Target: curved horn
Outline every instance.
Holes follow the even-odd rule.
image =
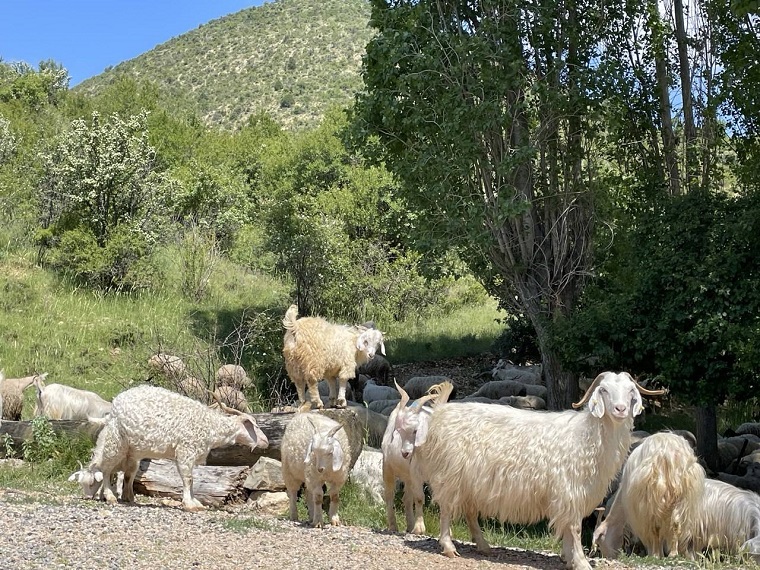
[[[586,391],[584,395],[579,402],[571,404],[574,409],[578,409],[585,405],[590,398],[596,388],[601,381],[609,372],[602,372],[597,376],[589,387]]]
[[[408,404],[410,398],[408,394],[397,382],[394,377],[394,383],[398,392],[400,393],[401,397],[401,401],[399,405],[400,409],[404,407]]]
[[[332,427],[328,433],[327,432],[327,437],[332,437],[344,426],[341,424],[337,424],[339,425]]]

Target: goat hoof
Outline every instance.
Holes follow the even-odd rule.
[[[452,558],[458,557],[460,556],[457,550],[456,549],[452,551],[443,551],[442,554],[447,557]]]
[[[192,503],[183,504],[183,510],[190,512],[201,512],[207,509],[201,503],[197,501],[193,501]]]

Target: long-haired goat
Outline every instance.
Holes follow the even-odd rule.
[[[339,493],[346,481],[350,470],[351,452],[347,434],[342,424],[318,413],[301,412],[296,414],[286,427],[281,442],[282,473],[290,503],[290,520],[297,520],[297,495],[301,485],[305,484],[305,492],[311,526],[321,528],[323,525],[322,503],[323,499],[323,484],[327,483],[330,499],[329,516],[331,525],[337,526],[341,524],[338,513],[339,503]]]
[[[34,379],[38,377],[43,380],[47,377],[48,373],[36,374],[20,378],[6,378],[0,385],[0,394],[3,403],[0,415],[4,419],[15,421],[19,421],[22,415],[24,400],[24,391],[34,383]]]
[[[757,554],[757,543],[760,536],[760,497],[754,492],[737,488],[725,482],[708,479],[705,484],[694,526],[691,531],[691,541],[686,550],[688,554],[709,549],[715,549],[727,554],[736,554],[744,549]]]
[[[593,540],[606,558],[616,558],[622,543],[626,526],[642,542],[650,556],[662,557],[666,551],[671,557],[679,554],[679,546],[687,543],[704,489],[705,472],[686,439],[673,433],[662,432],[651,435],[632,451],[624,466],[619,486],[607,517],[595,530]]]
[[[425,534],[425,525],[423,516],[424,496],[423,481],[418,470],[413,468],[411,464],[415,446],[426,437],[426,430],[432,409],[423,405],[429,401],[433,401],[435,405],[446,403],[455,388],[448,380],[429,387],[428,394],[416,399],[409,405],[410,399],[409,394],[396,383],[396,389],[402,397],[390,416],[382,442],[384,494],[387,522],[389,530],[396,532],[397,528],[394,503],[396,480],[400,480],[404,486],[404,502],[407,533]]]
[[[126,390],[114,398],[111,413],[103,430],[109,435],[98,438],[92,461],[85,470],[94,476],[75,478],[84,486],[84,481],[101,479],[104,486],[103,495],[108,502],[116,502],[111,475],[120,469],[124,471],[122,499],[128,503],[134,500],[133,484],[141,459],[173,459],[183,482],[183,509],[190,511],[203,510],[203,506],[193,495],[193,466],[203,462],[211,449],[236,443],[254,448],[268,446],[268,439],[258,426],[253,416],[233,410],[220,404],[223,411],[215,410],[196,401],[163,388],[143,385]]]
[[[91,417],[96,418],[103,417],[111,411],[111,403],[107,401],[97,394],[93,392],[55,383],[46,385],[40,376],[36,376],[33,381],[37,391],[37,398],[34,416],[44,416],[52,420],[86,420]]]
[[[344,326],[333,324],[319,317],[308,317],[298,318],[297,305],[290,305],[283,320],[285,331],[283,345],[283,355],[287,372],[296,387],[301,411],[307,411],[313,407],[319,408],[323,407],[318,391],[318,382],[324,378],[329,384],[329,401],[331,406],[343,408],[347,405],[345,391],[348,380],[354,377],[356,367],[372,359],[379,347],[380,354],[384,354],[383,333],[373,328]],[[306,399],[306,389],[308,389],[310,403]]]
[[[478,515],[518,523],[530,524],[545,518],[563,542],[562,556],[567,566],[575,570],[587,570],[591,567],[583,551],[580,534],[583,517],[589,515],[604,497],[611,482],[627,456],[634,416],[643,410],[641,394],[661,394],[641,388],[628,373],[605,372],[598,375],[576,408],[588,403],[588,408],[581,411],[546,412],[525,410],[489,404],[452,402],[436,407],[429,418],[426,438],[415,447],[414,459],[440,508],[440,542],[444,555],[458,556],[450,531],[452,518],[464,515],[478,550],[485,553],[491,551],[479,526]]]

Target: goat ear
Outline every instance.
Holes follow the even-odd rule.
[[[309,464],[311,461],[312,450],[313,448],[312,442],[311,441],[308,445],[304,461],[305,464]]]
[[[79,482],[81,477],[81,471],[78,471],[69,476],[68,481],[71,482]]]
[[[415,447],[420,446],[425,443],[428,434],[429,420],[429,412],[422,410],[419,415],[419,421],[415,437]]]
[[[600,388],[598,386],[594,391],[589,401],[589,409],[591,413],[594,417],[600,418],[604,416],[605,410],[604,400],[600,392]]]
[[[637,416],[641,414],[644,410],[643,405],[643,401],[641,395],[638,390],[634,390],[632,399],[633,403],[632,410],[633,416]]]
[[[337,471],[341,469],[343,462],[343,451],[340,444],[337,440],[333,442],[332,467],[332,471]]]

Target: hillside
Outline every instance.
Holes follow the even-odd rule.
[[[368,25],[370,9],[367,0],[277,0],[214,20],[83,82],[74,91],[95,94],[122,73],[155,82],[173,99],[187,101],[209,125],[233,128],[245,122],[250,115],[265,111],[287,127],[296,129],[313,125],[330,106],[349,104],[362,83],[359,74],[362,55],[372,32]]]

